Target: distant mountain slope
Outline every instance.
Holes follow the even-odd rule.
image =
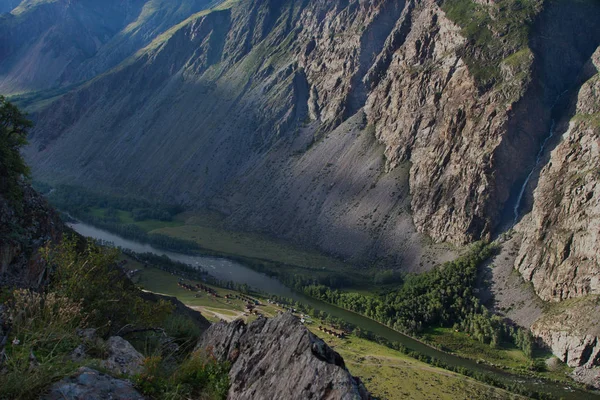
[[[159,34],[191,15],[209,6],[211,0],[87,0],[75,2],[64,0],[40,1],[25,0],[9,14],[0,16],[0,34],[3,38],[0,44],[0,93],[9,94],[37,91],[74,84],[91,78],[113,67],[143,47]]]
[[[21,0],[0,0],[0,13],[7,13],[11,11],[20,4]]]

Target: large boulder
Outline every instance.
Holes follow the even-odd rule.
[[[129,381],[114,378],[110,376],[89,368],[81,367],[75,376],[66,378],[58,382],[51,387],[48,393],[41,396],[41,400],[77,400],[81,399],[90,400],[111,400],[115,399],[124,400],[144,400],[143,396],[137,392]]]
[[[248,325],[239,320],[229,323],[216,323],[201,338],[198,349],[222,362],[230,361],[231,369],[229,374],[231,384],[228,399],[368,399],[370,396],[360,381],[352,376],[345,367],[342,357],[302,325],[296,317],[288,313],[269,319],[261,318]]]
[[[107,359],[103,361],[101,365],[111,371],[118,374],[130,375],[139,374],[142,370],[142,365],[145,357],[140,353],[127,341],[121,337],[117,336],[113,336],[108,339],[106,343],[108,355]]]

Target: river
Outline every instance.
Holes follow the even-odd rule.
[[[202,256],[191,256],[157,249],[152,246],[123,238],[117,235],[84,223],[76,223],[68,225],[83,236],[114,243],[116,246],[139,253],[153,253],[159,255],[165,255],[173,260],[202,268],[217,279],[236,282],[241,284],[245,283],[251,287],[267,293],[290,298],[303,303],[360,327],[388,340],[401,343],[408,348],[438,359],[451,366],[458,366],[481,372],[485,372],[506,383],[510,384],[517,382],[530,389],[541,392],[545,392],[559,398],[570,400],[598,400],[600,397],[591,393],[572,389],[563,384],[551,383],[532,378],[513,375],[498,369],[440,351],[368,318],[301,294],[294,292],[277,280],[266,275],[255,271],[239,263],[227,259]]]

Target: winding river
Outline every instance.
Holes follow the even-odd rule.
[[[446,353],[424,344],[410,337],[393,330],[371,319],[301,294],[294,292],[277,280],[266,275],[255,271],[239,263],[227,259],[202,256],[192,256],[157,249],[149,245],[126,239],[114,234],[84,223],[74,223],[69,226],[83,236],[113,243],[117,246],[139,253],[152,253],[167,256],[173,260],[200,267],[216,278],[222,280],[226,280],[248,285],[263,292],[294,299],[308,305],[360,327],[388,340],[401,343],[408,348],[438,359],[449,365],[462,367],[481,372],[485,372],[507,383],[519,382],[525,387],[540,392],[545,392],[557,398],[563,398],[569,400],[598,400],[600,397],[591,393],[572,389],[563,384],[541,381],[537,379],[513,375],[492,367]]]

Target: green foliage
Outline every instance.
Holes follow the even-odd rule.
[[[545,393],[537,392],[527,388],[518,381],[510,382],[503,379],[499,379],[494,375],[481,370],[474,370],[460,366],[450,365],[441,360],[408,348],[401,343],[392,341],[333,316],[297,301],[276,296],[271,298],[279,303],[285,304],[326,323],[337,329],[352,333],[356,337],[374,342],[400,352],[410,357],[433,366],[453,371],[462,375],[468,376],[492,386],[505,389],[511,392],[521,394],[529,398],[540,399],[547,399],[554,398]],[[539,361],[532,361],[530,369],[541,368]],[[529,332],[522,330],[523,335]]]
[[[172,304],[161,300],[155,301],[145,300],[138,289],[127,279],[116,264],[118,252],[89,243],[84,247],[73,238],[65,237],[60,245],[43,249],[44,257],[54,269],[50,285],[45,293],[21,290],[10,293],[4,289],[1,296],[4,306],[2,320],[10,327],[8,342],[1,360],[0,379],[0,399],[37,399],[49,385],[75,372],[82,365],[93,366],[106,356],[106,344],[102,339],[88,340],[77,335],[77,328],[95,327],[100,335],[120,334],[132,339],[133,344],[146,343],[150,353],[160,354],[154,371],[152,367],[154,358],[149,359],[147,376],[138,378],[140,389],[155,398],[181,400],[190,398],[215,399],[225,398],[229,386],[228,375],[229,366],[206,357],[201,363],[195,356],[187,357],[202,332],[191,316],[174,314]],[[88,358],[80,362],[73,362],[70,357],[75,347],[84,344]],[[165,333],[170,339],[165,341]]]
[[[307,294],[362,314],[381,322],[400,331],[415,334],[430,326],[445,325],[451,325],[471,314],[480,312],[481,307],[474,291],[478,263],[492,255],[493,247],[482,243],[474,245],[468,254],[452,262],[447,263],[426,273],[407,276],[403,285],[398,290],[392,291],[382,296],[375,296],[356,293],[346,293],[332,290],[324,286],[311,286],[304,288]]]
[[[22,197],[22,191],[18,183],[20,178],[29,174],[29,169],[25,163],[20,153],[20,149],[27,144],[27,133],[32,124],[18,108],[9,102],[2,96],[0,96],[0,192],[6,195],[13,204],[18,205]]]
[[[226,398],[229,387],[229,378],[228,373],[231,366],[227,363],[219,363],[214,358],[195,352],[174,370],[170,370],[164,360],[160,357],[151,357],[146,359],[144,365],[144,372],[135,377],[134,381],[137,388],[144,394],[158,400],[196,398],[220,400]]]
[[[146,219],[157,219],[163,221],[171,221],[174,216],[182,211],[181,207],[153,202],[143,199],[131,197],[122,197],[101,193],[93,192],[82,188],[66,185],[57,185],[47,199],[56,207],[63,210],[68,211],[77,216],[82,213],[88,213],[90,208],[97,207],[132,212],[135,221]],[[117,215],[113,212],[109,217]]]
[[[311,296],[359,313],[387,325],[392,328],[408,334],[417,335],[432,327],[454,327],[470,334],[475,339],[496,348],[504,340],[511,341],[530,358],[533,351],[533,339],[528,331],[514,327],[507,326],[501,318],[490,313],[480,303],[475,290],[477,277],[478,265],[495,251],[494,247],[480,242],[474,245],[467,254],[452,262],[447,263],[426,273],[407,276],[403,285],[398,289],[380,296],[341,292],[322,285],[311,285],[304,288],[304,292]]]
[[[462,28],[463,35],[467,38],[468,42],[461,54],[465,60],[471,73],[477,82],[481,90],[489,89],[501,80],[500,62],[511,55],[527,48],[531,23],[542,7],[542,0],[497,0],[494,5],[488,6],[482,5],[470,0],[444,0],[442,4],[443,9],[451,20]]]
[[[84,310],[89,315],[89,321],[93,326],[100,327],[104,333],[117,332],[127,325],[138,328],[145,328],[155,326],[165,319],[172,311],[172,305],[163,301],[153,303],[140,298],[138,290],[129,280],[125,279],[123,272],[116,266],[118,251],[114,249],[106,249],[89,242],[83,251],[78,250],[76,241],[72,238],[64,237],[61,244],[53,248],[49,247],[44,250],[46,260],[55,267],[54,275],[50,289],[61,295],[80,302]]]
[[[397,283],[402,283],[403,280],[401,275],[399,272],[392,270],[385,270],[376,272],[373,279],[373,283],[376,285],[383,285]]]

